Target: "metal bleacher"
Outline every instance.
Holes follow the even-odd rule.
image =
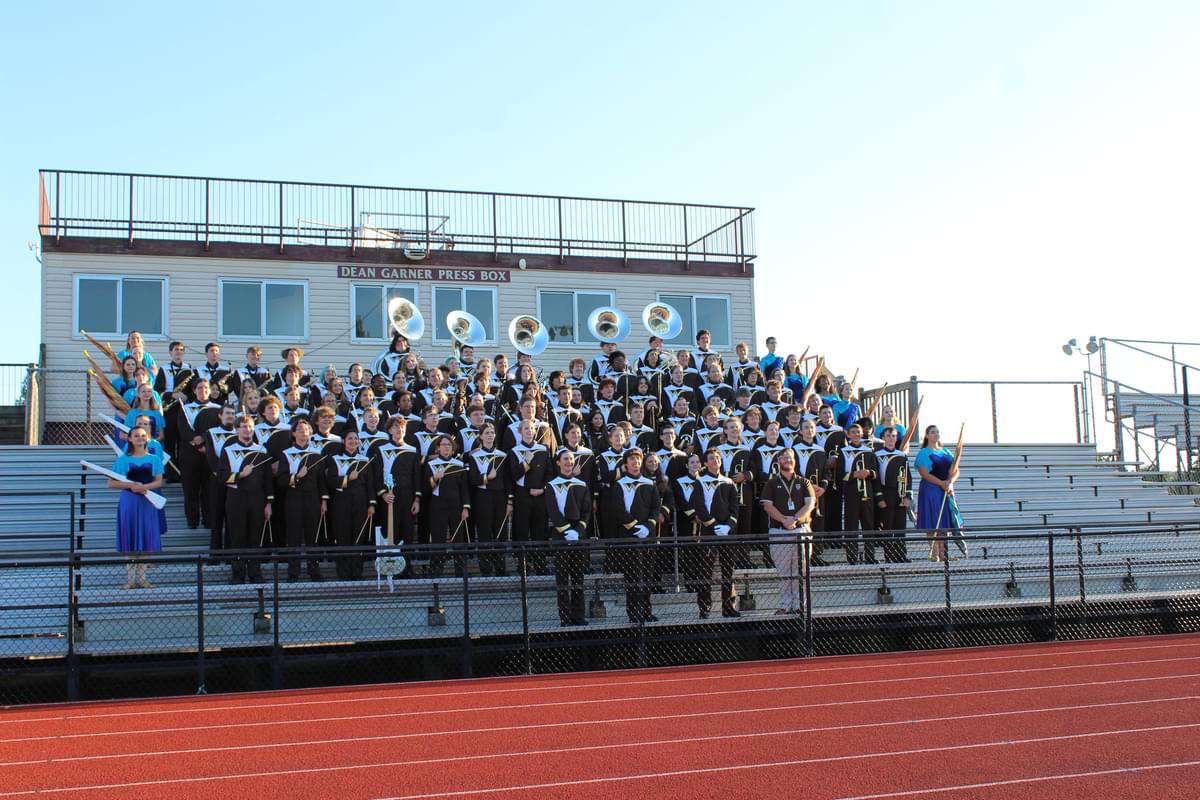
[[[1181,394],[1156,395],[1141,393],[1125,393],[1117,396],[1117,412],[1120,418],[1128,421],[1128,425],[1135,430],[1152,432],[1155,439],[1162,441],[1179,441],[1191,426],[1193,436],[1200,431],[1200,406],[1195,397],[1184,398]]]

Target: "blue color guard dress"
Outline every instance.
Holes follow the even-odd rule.
[[[147,498],[124,488],[120,495],[117,513],[117,549],[121,552],[157,552],[161,550],[161,539],[166,530],[165,512],[154,507]],[[119,456],[113,464],[112,472],[125,475],[126,481],[147,484],[162,474],[163,464],[160,458],[152,454],[137,457],[127,454]]]
[[[917,515],[917,528],[926,530],[937,529],[947,529],[965,556],[967,548],[959,530],[964,523],[953,494],[948,497],[943,489],[929,481],[922,481],[919,488]],[[946,448],[933,449],[926,447],[919,451],[915,463],[918,469],[923,468],[935,477],[943,481],[948,479],[955,456]]]

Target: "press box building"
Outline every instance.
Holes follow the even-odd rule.
[[[657,300],[670,303],[683,315],[683,332],[670,346],[693,346],[696,329],[710,329],[715,349],[729,353],[738,341],[755,341],[753,208],[731,206],[177,176],[41,170],[39,227],[42,256],[41,390],[46,437],[107,407],[97,392],[85,390],[82,330],[117,347],[129,330],[140,330],[151,353],[162,363],[172,338],[186,342],[191,363],[202,361],[205,342],[219,342],[224,360],[240,366],[248,345],[262,345],[264,365],[277,368],[282,348],[296,344],[307,350],[304,365],[319,372],[330,363],[343,375],[352,362],[370,363],[388,344],[386,300],[399,295],[414,301],[426,319],[426,336],[413,347],[426,358],[445,359],[453,346],[444,319],[449,311],[464,308],[482,320],[488,337],[478,354],[514,353],[506,332],[513,316],[532,313],[548,326],[551,342],[537,362],[552,368],[564,367],[572,356],[593,357],[598,345],[585,328],[588,315],[597,306],[616,305],[634,320],[625,350],[642,351],[648,335],[639,322],[643,306]]]

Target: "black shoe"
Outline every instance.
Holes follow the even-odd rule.
[[[573,621],[572,625],[581,626],[585,626],[589,624],[587,619],[581,618]]]
[[[726,609],[722,611],[722,616],[728,618],[737,618],[742,616],[739,610],[733,609]]]
[[[830,566],[830,562],[829,562],[818,556],[815,556],[810,559],[810,565],[814,567],[825,567]]]
[[[709,618],[710,612],[703,609],[699,611],[699,618],[703,620]]]
[[[651,614],[646,616],[643,620],[644,623],[654,623],[660,621],[655,615]]]

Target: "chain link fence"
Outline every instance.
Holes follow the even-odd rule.
[[[1013,534],[971,534],[960,540],[914,532],[893,541],[890,561],[808,567],[809,540],[792,537],[698,541],[594,541],[569,545],[476,545],[403,547],[401,561],[377,561],[376,548],[160,554],[135,563],[115,553],[24,553],[0,561],[0,704],[48,701],[642,667],[1076,639],[1200,630],[1200,525],[1094,530],[1063,528]],[[288,580],[289,564],[315,560],[323,580]],[[258,581],[234,583],[234,562],[262,575]],[[503,562],[505,575],[480,575],[479,561]],[[950,560],[930,561],[929,551],[948,546]],[[777,566],[762,566],[761,550],[769,544]],[[338,569],[355,573],[361,566],[362,580],[338,580]],[[834,537],[825,541],[827,550],[847,544]],[[125,588],[144,579],[150,588]]]

